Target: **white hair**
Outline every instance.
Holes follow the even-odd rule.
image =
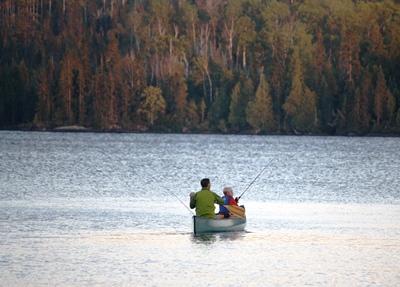
[[[233,192],[232,188],[230,187],[224,187],[223,192],[225,195],[229,192]]]

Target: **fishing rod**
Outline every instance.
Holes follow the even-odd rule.
[[[196,215],[191,211],[193,210],[190,210],[188,206],[184,203],[183,202],[180,198],[175,195],[170,189],[167,190],[175,197],[188,209],[191,214],[192,212],[192,215]]]
[[[270,164],[274,159],[276,157],[273,157],[269,162],[257,176],[249,185],[238,198],[238,201],[243,195],[251,186],[264,171]]]

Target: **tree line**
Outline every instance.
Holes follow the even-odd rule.
[[[3,0],[0,5],[0,126],[4,127],[30,123],[43,128],[78,125],[100,130],[130,130],[180,132],[249,132],[259,134],[312,134],[317,133],[341,135],[400,134],[400,7],[395,1],[323,0],[282,1],[270,0],[64,0]]]

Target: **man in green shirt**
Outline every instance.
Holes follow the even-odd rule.
[[[209,178],[205,178],[201,180],[202,189],[198,193],[190,192],[190,208],[192,209],[196,208],[196,216],[199,216],[207,218],[215,218],[215,203],[221,205],[225,204],[224,200],[218,195],[210,190],[210,186],[211,186]]]

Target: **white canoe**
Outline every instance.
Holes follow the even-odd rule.
[[[194,234],[224,232],[243,231],[246,225],[246,216],[242,217],[232,216],[228,218],[223,218],[223,216],[217,215],[215,219],[203,218],[204,217],[193,216],[193,230]]]

